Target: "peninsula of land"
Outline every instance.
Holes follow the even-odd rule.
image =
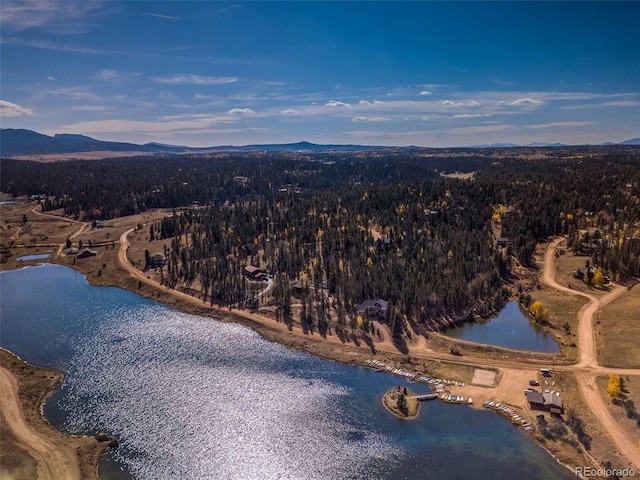
[[[387,411],[399,418],[408,420],[417,418],[420,408],[420,403],[413,391],[406,387],[398,386],[386,391],[382,398],[382,402]]]

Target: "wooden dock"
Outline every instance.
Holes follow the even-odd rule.
[[[438,398],[438,394],[436,393],[428,393],[424,394],[416,395],[412,398],[414,398],[420,401],[426,400],[430,400]]]

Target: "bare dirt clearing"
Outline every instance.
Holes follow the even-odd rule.
[[[494,384],[496,375],[495,372],[489,370],[475,369],[473,377],[471,383],[476,385],[491,386]]]

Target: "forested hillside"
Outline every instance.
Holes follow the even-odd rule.
[[[171,239],[165,250],[164,282],[174,288],[193,288],[209,301],[230,304],[248,300],[247,281],[241,274],[245,265],[252,264],[274,274],[274,286],[268,299],[286,317],[294,303],[301,305],[300,316],[311,328],[344,330],[359,323],[353,306],[366,299],[381,298],[390,302],[389,322],[396,337],[410,326],[415,331],[438,328],[447,319],[489,313],[501,307],[509,294],[504,287],[514,262],[530,268],[536,243],[552,235],[567,235],[574,250],[588,244],[590,260],[616,278],[640,276],[640,150],[636,147],[563,148],[533,149],[452,150],[439,153],[406,150],[348,153],[263,152],[238,156],[154,158],[47,164],[2,160],[1,190],[12,195],[46,195],[42,202],[44,210],[63,208],[66,215],[85,220],[106,219],[159,207],[177,208],[174,214],[146,228],[151,243]],[[457,171],[475,173],[472,179],[463,180],[440,175]],[[499,246],[496,237],[506,237],[506,244]]]

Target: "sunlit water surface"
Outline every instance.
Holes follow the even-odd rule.
[[[119,438],[120,447],[108,455],[101,467],[102,478],[179,479],[275,479],[426,478],[431,476],[466,479],[524,479],[571,478],[570,474],[505,420],[492,413],[433,402],[424,403],[418,420],[404,422],[388,414],[380,404],[382,393],[402,380],[362,368],[350,367],[330,362],[266,341],[246,327],[182,313],[116,288],[91,288],[79,273],[64,267],[45,265],[0,274],[2,345],[29,361],[62,369],[67,376],[48,402],[44,411],[53,424],[70,432],[94,433],[103,430]],[[411,385],[417,391],[427,390],[418,385]]]

